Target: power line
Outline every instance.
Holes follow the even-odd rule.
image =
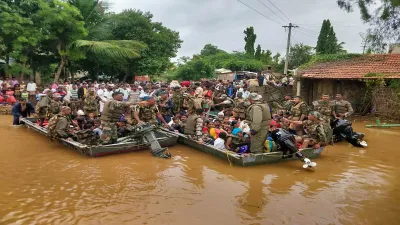
[[[266,16],[257,10],[248,5],[243,2],[239,0],[236,0],[239,2],[251,9],[259,14],[265,18],[274,22],[280,25],[282,25],[282,23],[280,23]]]
[[[304,35],[306,35],[310,37],[314,37],[312,38],[318,37],[315,35],[311,35],[313,34],[306,33],[302,31],[298,30],[298,32]]]
[[[286,17],[286,20],[287,18],[290,22],[292,20],[286,16],[282,11],[269,0],[267,1],[271,3],[270,4],[276,8],[282,15]]]
[[[299,28],[305,31],[307,31],[313,33],[318,34],[318,32],[313,30],[312,30],[302,27]]]
[[[284,21],[286,20],[281,16],[279,15],[273,10],[269,7],[263,2],[260,0],[258,0],[259,2],[267,8],[273,13],[278,16],[278,17]]]

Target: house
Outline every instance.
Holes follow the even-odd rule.
[[[372,108],[377,111],[386,111],[390,105],[382,106],[381,102],[398,96],[387,90],[383,95],[379,101],[376,93],[371,93],[376,104],[371,106],[363,105],[366,90],[366,81],[382,78],[387,82],[391,80],[400,79],[400,54],[382,54],[380,55],[356,55],[355,56],[328,62],[318,62],[299,70],[297,74],[299,75],[301,86],[300,94],[304,97],[306,102],[310,104],[314,101],[319,99],[324,94],[328,94],[333,98],[337,93],[341,93],[345,98],[352,103],[356,111],[361,112],[367,112]]]
[[[233,81],[235,77],[235,75],[236,73],[232,71],[227,69],[222,68],[220,69],[216,69],[215,72],[216,76],[217,74],[217,79],[220,80],[226,80]]]

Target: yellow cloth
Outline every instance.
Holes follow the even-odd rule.
[[[83,88],[84,92],[84,96],[88,95],[87,94],[87,89],[85,88]]]
[[[216,133],[215,128],[211,128],[210,130],[210,134],[215,140],[217,138],[217,134]]]

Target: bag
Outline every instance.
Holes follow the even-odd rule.
[[[264,152],[268,153],[277,151],[277,147],[276,143],[273,140],[267,139],[264,144],[265,150]]]

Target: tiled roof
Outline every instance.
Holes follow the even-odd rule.
[[[377,78],[370,75],[373,74],[383,74],[385,78],[396,78],[400,79],[400,54],[384,54],[380,55],[365,55],[351,59],[332,62],[317,63],[305,69],[299,71],[298,73],[302,78],[329,79],[362,79]],[[369,74],[368,76],[365,75]]]

